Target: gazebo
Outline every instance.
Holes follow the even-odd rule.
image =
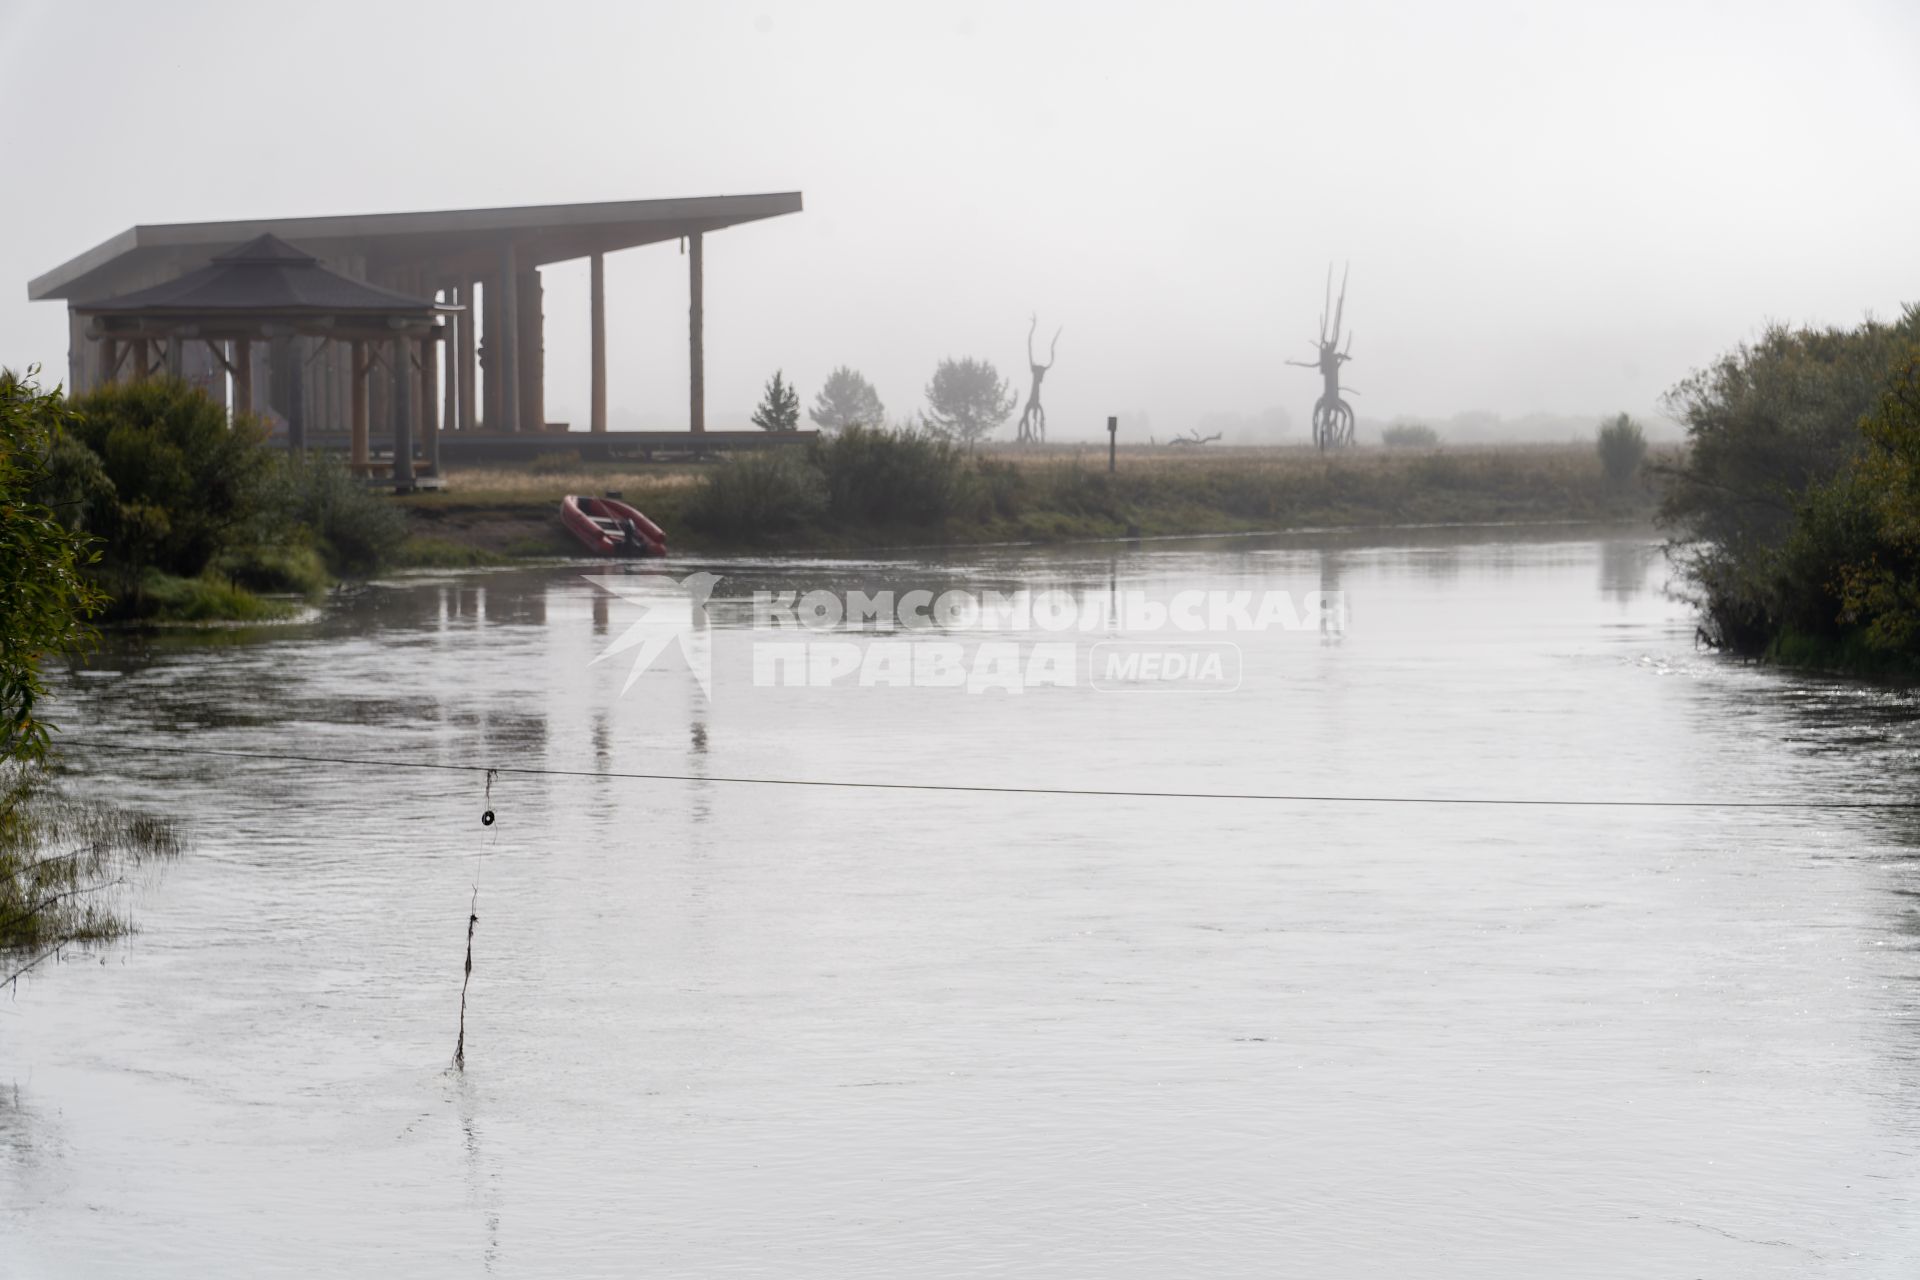
[[[394,482],[409,487],[414,480],[412,427],[421,407],[435,404],[438,360],[433,344],[443,339],[442,314],[459,309],[358,281],[324,268],[316,257],[268,233],[214,257],[208,265],[158,285],[73,307],[76,315],[87,319],[87,335],[100,343],[107,379],[118,378],[123,365],[131,364],[131,377],[139,381],[164,368],[178,369],[184,344],[201,343],[234,380],[234,413],[253,412],[253,342],[270,344],[272,378],[286,381],[273,398],[286,406],[288,447],[296,453],[304,449],[306,428],[302,382],[307,363],[334,342],[351,346],[351,467],[360,475],[369,472],[368,385],[374,366],[384,360],[391,378]],[[316,355],[306,358],[292,343],[295,336],[319,339]],[[427,466],[437,464],[437,434],[429,428],[424,442]]]

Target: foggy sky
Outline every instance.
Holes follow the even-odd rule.
[[[1093,436],[1109,413],[1147,414],[1161,439],[1209,414],[1285,407],[1301,430],[1319,385],[1283,359],[1308,357],[1329,261],[1351,261],[1355,406],[1362,416],[1654,412],[1660,392],[1770,319],[1846,324],[1920,298],[1919,186],[1911,156],[1920,121],[1920,16],[1897,0],[1818,4],[910,4],[901,3],[173,4],[0,0],[0,117],[12,126],[0,261],[0,364],[66,372],[64,306],[25,302],[25,282],[132,224],[803,190],[806,212],[709,236],[706,268],[709,425],[741,427],[767,375],[782,367],[808,400],[836,363],[864,370],[895,415],[915,409],[941,356],[984,356],[1024,386],[1027,316],[1066,330],[1045,392],[1054,436]],[[610,413],[616,426],[685,426],[686,262],[669,243],[608,258]],[[587,307],[585,262],[547,269],[548,417],[585,424]]]

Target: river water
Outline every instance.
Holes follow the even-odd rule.
[[[66,736],[162,751],[69,750],[76,785],[182,821],[187,856],[139,882],[135,937],[44,970],[0,1004],[0,1275],[247,1275],[1909,1277],[1920,1272],[1920,860],[1916,815],[1856,810],[1397,804],[1386,797],[1635,801],[1911,799],[1920,758],[1913,696],[1758,671],[1699,652],[1650,534],[1535,531],[1165,543],[694,566],[720,575],[704,621],[623,689],[635,651],[592,661],[638,619],[698,614],[660,577],[609,595],[573,565],[394,580],[333,603],[312,623],[244,634],[117,643],[60,686]],[[755,683],[752,590],[1057,590],[1163,601],[1186,589],[1340,595],[1346,608],[1235,635],[1236,687],[1042,685],[1022,690]],[[259,758],[266,753],[544,770],[487,782],[477,773]],[[763,786],[744,777],[1034,788],[1016,793]],[[1368,802],[1045,794],[1050,789],[1384,797]],[[470,902],[476,911],[464,1074],[451,1072]],[[1130,635],[1121,625],[1039,638],[1086,646]],[[941,640],[985,641],[962,620]],[[867,647],[883,636],[807,635]]]

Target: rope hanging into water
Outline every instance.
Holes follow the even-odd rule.
[[[464,1026],[468,989],[470,985],[473,965],[473,939],[478,920],[477,911],[477,898],[480,873],[485,851],[491,841],[481,842],[476,851],[476,862],[467,928],[466,953],[459,1011],[459,1023],[456,1046],[452,1061],[453,1069],[463,1072],[465,1063],[464,1048]],[[498,769],[486,768],[482,821],[483,827],[491,827],[495,820],[491,797],[493,783],[498,773]],[[498,839],[495,831],[493,838]]]
[[[405,769],[572,778],[933,793],[1204,801],[1249,801],[1309,804],[1467,806],[1788,811],[1842,811],[1887,812],[1920,811],[1920,799],[1893,800],[1749,799],[1671,799],[1405,795],[1372,793],[1237,792],[880,781],[569,769],[528,766],[462,764],[311,754],[117,743],[86,739],[63,739],[59,746],[156,755],[181,755],[273,762],[323,764],[384,769]]]

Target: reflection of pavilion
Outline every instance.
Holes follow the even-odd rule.
[[[117,376],[142,376],[158,369],[195,381],[226,402],[227,381],[254,394],[254,408],[271,411],[313,442],[318,432],[345,432],[363,385],[370,429],[392,435],[404,415],[417,425],[413,438],[427,442],[444,429],[449,444],[488,438],[501,448],[546,431],[541,266],[587,258],[591,274],[591,431],[606,431],[606,355],[604,258],[607,253],[655,243],[684,243],[689,267],[689,430],[705,430],[703,262],[706,233],[801,210],[800,193],[770,194],[353,216],[136,226],[30,282],[31,300],[67,300],[70,314],[69,387],[86,391]],[[218,254],[233,268],[234,249],[270,235],[299,256],[311,255],[332,279],[440,307],[442,341],[427,347],[420,383],[401,396],[396,378],[367,378],[354,364],[354,344],[317,315],[271,332],[216,333],[186,322],[165,329],[151,310],[137,323],[91,325],[123,303],[205,272]]]

